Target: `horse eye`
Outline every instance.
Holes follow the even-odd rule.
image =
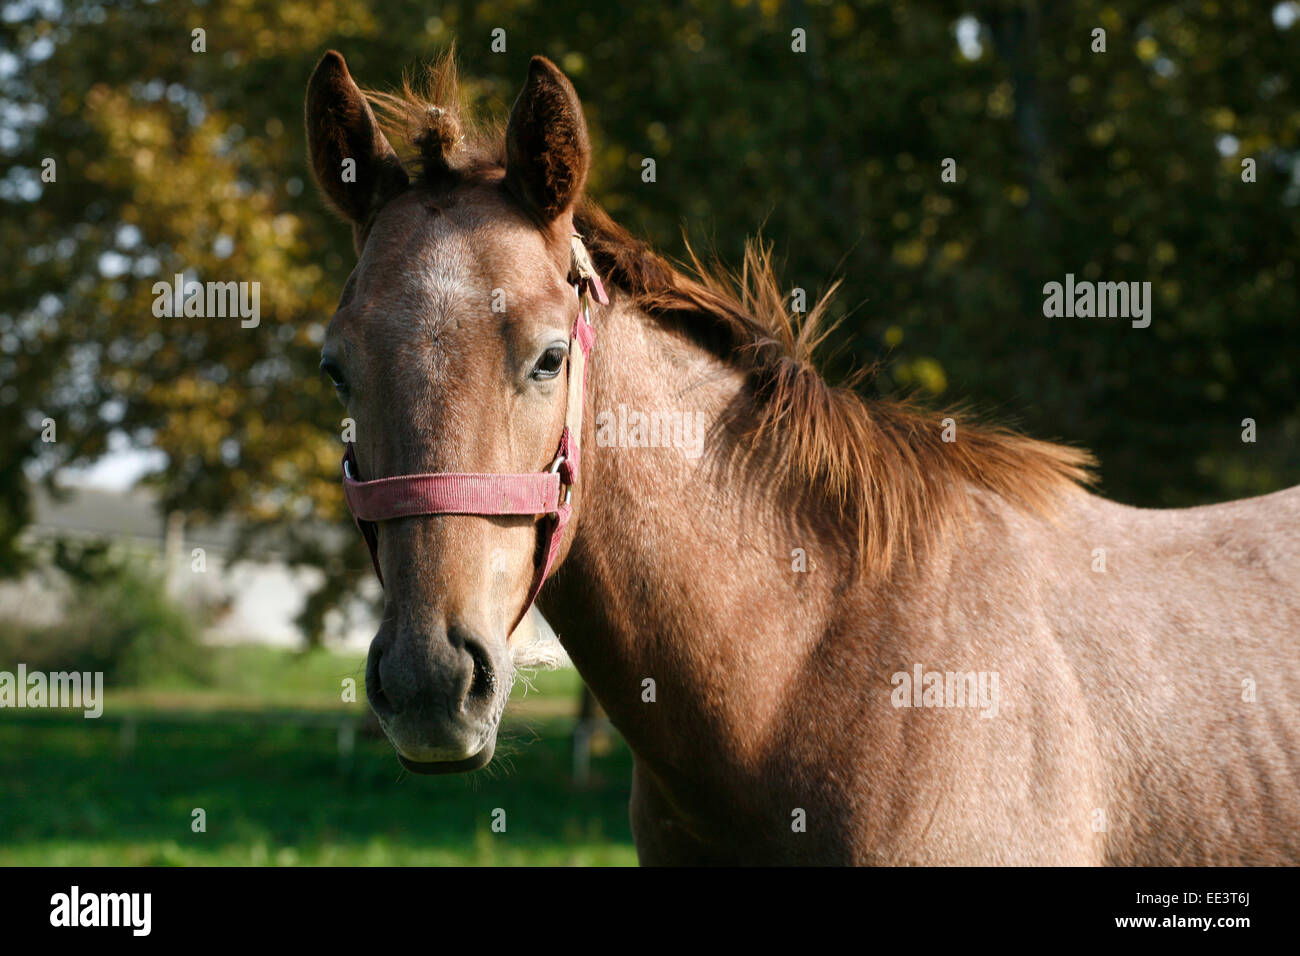
[[[543,353],[532,373],[533,379],[542,380],[554,378],[563,367],[567,352],[563,347],[555,346]]]
[[[348,387],[342,372],[334,362],[329,359],[324,359],[320,365],[320,370],[329,377],[336,391],[341,395],[346,394]]]

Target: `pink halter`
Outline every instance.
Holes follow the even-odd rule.
[[[577,481],[587,362],[595,337],[590,318],[591,298],[604,305],[609,301],[580,238],[575,234],[571,241],[572,254],[570,278],[579,298],[579,308],[571,333],[568,367],[567,415],[555,457],[547,469],[540,473],[504,474],[442,473],[400,476],[360,481],[353,445],[349,442],[343,460],[343,485],[348,506],[369,549],[376,574],[384,584],[378,556],[377,521],[423,515],[540,515],[538,550],[533,581],[526,602],[510,628],[511,634],[528,612],[551,571],[571,513],[571,491]]]

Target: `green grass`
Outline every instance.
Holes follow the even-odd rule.
[[[402,771],[387,740],[359,733],[350,759],[338,755],[339,718],[360,717],[365,709],[361,659],[319,652],[303,655],[263,648],[214,649],[216,683],[204,688],[165,686],[106,692],[104,717],[91,721],[65,711],[0,711],[0,865],[165,865],[636,864],[627,817],[631,758],[622,740],[611,734],[592,761],[592,782],[581,789],[571,783],[570,732],[579,683],[572,671],[537,675],[535,692],[517,684],[492,765],[477,774],[427,778]],[[349,675],[358,678],[358,703],[342,703],[339,680]],[[206,832],[191,831],[193,809],[206,810]],[[123,749],[123,723],[135,721],[135,745]],[[493,813],[504,809],[506,832],[492,832]]]
[[[364,687],[365,653],[342,654],[320,649],[302,653],[267,647],[248,645],[210,648],[208,667],[212,680],[201,684],[178,678],[158,679],[144,686],[106,690],[107,708],[120,713],[141,710],[287,710],[331,713],[344,712],[364,713],[366,709]],[[582,682],[574,670],[526,672],[513,689],[510,712],[572,716]],[[352,680],[355,703],[344,702],[344,680]]]

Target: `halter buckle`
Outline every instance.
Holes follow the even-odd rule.
[[[563,454],[558,454],[548,469],[548,473],[558,473],[560,467],[568,458]],[[572,484],[564,484],[565,496],[563,502],[564,505],[568,505],[571,500]]]

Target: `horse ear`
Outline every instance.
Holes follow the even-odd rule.
[[[316,67],[308,84],[305,113],[310,162],[317,185],[330,204],[353,224],[355,237],[359,240],[362,229],[379,207],[408,184],[409,179],[392,147],[380,128],[368,103],[349,73],[345,60],[338,52],[331,50],[324,55]]]
[[[517,198],[543,222],[550,223],[574,204],[585,185],[590,163],[591,149],[580,101],[569,80],[551,61],[541,56],[533,56],[527,80],[512,108],[507,129],[507,160],[506,183]]]

